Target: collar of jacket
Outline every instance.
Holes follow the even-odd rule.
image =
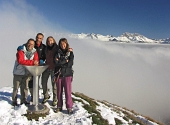
[[[39,44],[37,44],[35,41],[35,45],[38,49],[42,44],[42,42]]]
[[[47,50],[52,50],[54,48],[55,44],[54,44],[51,46],[47,45]]]
[[[25,53],[29,51],[28,50],[27,51],[26,46],[24,46],[22,51]],[[34,48],[29,52],[34,53],[36,52],[36,49]]]

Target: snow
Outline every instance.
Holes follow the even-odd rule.
[[[12,88],[10,87],[5,87],[0,89],[0,123],[3,124],[13,125],[14,124],[21,125],[19,124],[25,125],[44,124],[55,125],[53,124],[60,125],[68,125],[66,124],[73,125],[91,125],[92,121],[90,118],[87,118],[89,115],[87,111],[83,108],[81,103],[74,103],[73,108],[74,114],[70,115],[68,115],[66,109],[64,108],[62,113],[54,113],[53,110],[49,104],[47,102],[45,105],[50,108],[49,115],[48,115],[44,118],[39,118],[39,121],[31,120],[33,121],[26,120],[28,119],[24,116],[21,115],[26,114],[27,107],[24,104],[17,107],[14,107],[11,105],[12,101],[11,94],[12,96]],[[40,95],[40,99],[42,98],[42,94],[41,96],[42,90],[39,91]],[[18,103],[20,103],[20,99],[17,99]],[[50,98],[49,101],[52,101],[52,98]],[[20,95],[20,93],[17,94]]]
[[[47,103],[44,104],[49,108],[50,108],[49,115],[48,114],[45,118],[41,118],[41,116],[38,121],[32,120],[27,120],[26,116],[22,115],[25,114],[26,114],[27,106],[24,105],[24,104],[17,106],[19,107],[14,107],[11,105],[12,101],[12,96],[11,98],[12,92],[12,87],[2,87],[4,88],[0,88],[0,123],[3,125],[7,125],[5,124],[12,125],[37,125],[35,124],[44,125],[91,125],[92,123],[92,119],[91,114],[87,113],[89,112],[83,108],[84,103],[85,104],[89,105],[89,103],[85,100],[79,97],[72,95],[72,98],[79,100],[82,100],[82,102],[75,101],[73,105],[73,111],[74,113],[70,115],[68,115],[64,104],[63,112],[55,113],[53,112],[53,108],[50,104],[52,101],[52,92],[48,93],[51,95],[51,97]],[[99,111],[101,115],[104,119],[107,119],[110,125],[114,125],[116,124],[115,119],[116,118],[120,120],[124,125],[128,125],[130,123],[129,122],[124,120],[123,118],[124,114],[121,112],[120,114],[111,109],[112,105],[108,106],[98,101],[96,101],[98,105],[99,106],[96,106],[97,111]],[[39,95],[39,100],[41,100],[43,98],[42,91],[40,88]],[[147,121],[144,117],[140,116],[137,116],[141,119],[145,121]],[[151,122],[147,122],[151,125],[156,125],[158,124]],[[19,104],[20,103],[20,99],[18,98],[17,100]],[[20,93],[18,91],[18,97],[20,97]],[[63,95],[63,99],[65,99],[64,97]],[[83,105],[82,103],[83,101]]]

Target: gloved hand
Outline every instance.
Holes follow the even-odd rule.
[[[19,45],[21,46],[18,46],[17,51],[22,50],[24,46],[23,45]]]
[[[39,64],[42,65],[44,65],[45,64],[43,60],[40,60]]]

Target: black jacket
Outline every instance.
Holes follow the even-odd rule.
[[[37,51],[38,52],[39,60],[41,60],[45,61],[46,57],[45,51],[46,49],[46,45],[45,45],[41,43],[42,44],[38,47],[35,42],[35,47],[34,47]]]
[[[60,49],[58,49],[57,53],[55,55],[54,61],[56,66],[55,71],[57,77],[59,73],[58,72],[60,69],[60,77],[64,77],[73,76],[73,72],[72,68],[73,64],[74,56],[73,52],[67,52],[63,51]],[[57,57],[59,60],[56,60]],[[68,60],[68,62],[65,61]]]

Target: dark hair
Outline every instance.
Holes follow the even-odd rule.
[[[61,50],[60,44],[61,42],[65,42],[66,44],[66,49],[68,52],[69,46],[68,42],[66,38],[61,38],[59,41],[58,45]]]
[[[48,39],[51,38],[53,39],[55,45],[56,43],[55,39],[51,36],[49,36],[46,40],[46,44],[48,47]]]
[[[38,33],[36,36],[36,40],[38,36],[38,35],[42,35],[44,38],[44,35],[42,33]]]
[[[28,39],[27,43],[26,43],[27,45],[30,41],[34,41],[34,42],[36,41],[32,38]]]
[[[35,40],[33,38],[29,38],[31,39],[28,39],[27,43],[24,45],[27,46],[30,41],[34,41],[34,46],[35,44]]]

